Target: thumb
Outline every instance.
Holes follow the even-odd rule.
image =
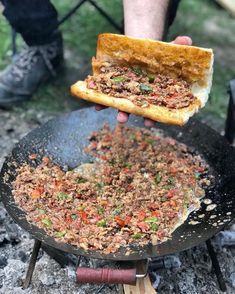
[[[192,45],[192,39],[188,36],[177,36],[179,37],[175,37],[177,38],[173,41],[171,43],[183,45],[190,45],[188,46]]]

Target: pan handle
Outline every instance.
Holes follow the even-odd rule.
[[[124,284],[135,285],[136,283],[136,269],[121,269],[99,268],[95,268],[97,269],[82,267],[78,267],[76,272],[77,282],[80,283],[93,283],[97,284],[101,283],[110,284]]]

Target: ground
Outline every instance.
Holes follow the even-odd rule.
[[[60,114],[85,106],[84,102],[73,99],[69,93],[69,86],[78,79],[84,78],[90,70],[89,60],[95,53],[96,35],[101,32],[116,32],[87,2],[70,20],[61,27],[64,38],[66,71],[49,84],[42,86],[30,101],[9,111],[0,110],[0,167],[4,160],[4,158],[16,142],[31,130],[50,119]],[[193,39],[195,45],[213,48],[215,55],[214,78],[210,101],[204,110],[198,116],[220,132],[223,128],[228,100],[227,90],[229,80],[235,78],[235,69],[234,65],[235,55],[235,19],[210,0],[182,0],[179,9],[174,25],[169,30],[168,41],[179,35],[190,35]],[[23,293],[67,293],[68,287],[71,293],[115,293],[115,288],[104,288],[89,286],[80,287],[75,284],[73,274],[75,268],[71,266],[63,270],[45,254],[41,253],[31,288],[27,291],[21,291],[20,282],[25,273],[32,246],[32,240],[9,219],[1,205],[0,210],[0,293],[8,294]],[[211,263],[204,245],[179,254],[182,268],[163,270],[157,271],[161,278],[159,293],[183,293],[188,294],[221,293],[218,289],[213,271],[211,271]],[[234,293],[234,273],[235,269],[234,248],[218,248],[219,258],[230,294]],[[4,68],[11,61],[11,49],[10,28],[4,18],[0,15],[0,68]],[[118,23],[122,23],[122,8],[120,0],[99,0],[100,5],[113,16]],[[67,1],[53,0],[61,16],[78,1],[75,0]],[[22,45],[22,41],[18,35],[17,41],[19,49]],[[85,265],[90,261],[84,260]]]

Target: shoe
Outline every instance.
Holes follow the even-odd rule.
[[[0,107],[7,108],[11,107],[23,101],[29,100],[40,84],[46,81],[52,77],[55,77],[63,62],[63,45],[61,33],[58,33],[58,38],[56,37],[55,41],[49,44],[37,46],[31,46],[24,49],[13,61],[7,68],[0,73]]]

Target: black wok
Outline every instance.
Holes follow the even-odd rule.
[[[209,206],[202,202],[201,207],[198,211],[191,213],[187,220],[172,234],[172,238],[168,241],[155,246],[148,245],[141,248],[133,246],[131,255],[125,255],[126,250],[122,247],[116,254],[103,254],[97,251],[85,251],[80,248],[72,246],[68,244],[57,242],[54,238],[47,235],[44,230],[38,228],[27,221],[24,212],[15,204],[11,189],[11,183],[16,177],[16,167],[25,162],[32,163],[28,158],[30,154],[35,153],[41,155],[49,155],[53,161],[61,166],[67,166],[73,168],[84,162],[88,162],[92,159],[83,152],[83,148],[88,144],[88,136],[91,132],[100,128],[107,121],[111,126],[116,124],[116,114],[114,110],[108,109],[101,112],[97,112],[92,109],[84,109],[67,114],[55,119],[36,129],[23,138],[15,147],[12,152],[6,159],[1,171],[0,186],[0,191],[3,202],[9,214],[19,225],[30,233],[35,238],[55,248],[78,255],[82,255],[94,258],[98,258],[114,260],[138,260],[156,256],[165,255],[184,250],[197,245],[202,242],[210,238],[222,229],[225,225],[231,221],[235,213],[235,149],[230,146],[223,137],[207,126],[195,120],[191,120],[185,127],[178,127],[158,124],[157,127],[163,130],[168,135],[189,146],[195,150],[205,158],[210,167],[210,171],[215,177],[215,184],[206,193],[206,198],[210,199],[216,206],[213,210],[207,211]],[[132,116],[128,124],[129,126],[143,127],[142,119]]]

